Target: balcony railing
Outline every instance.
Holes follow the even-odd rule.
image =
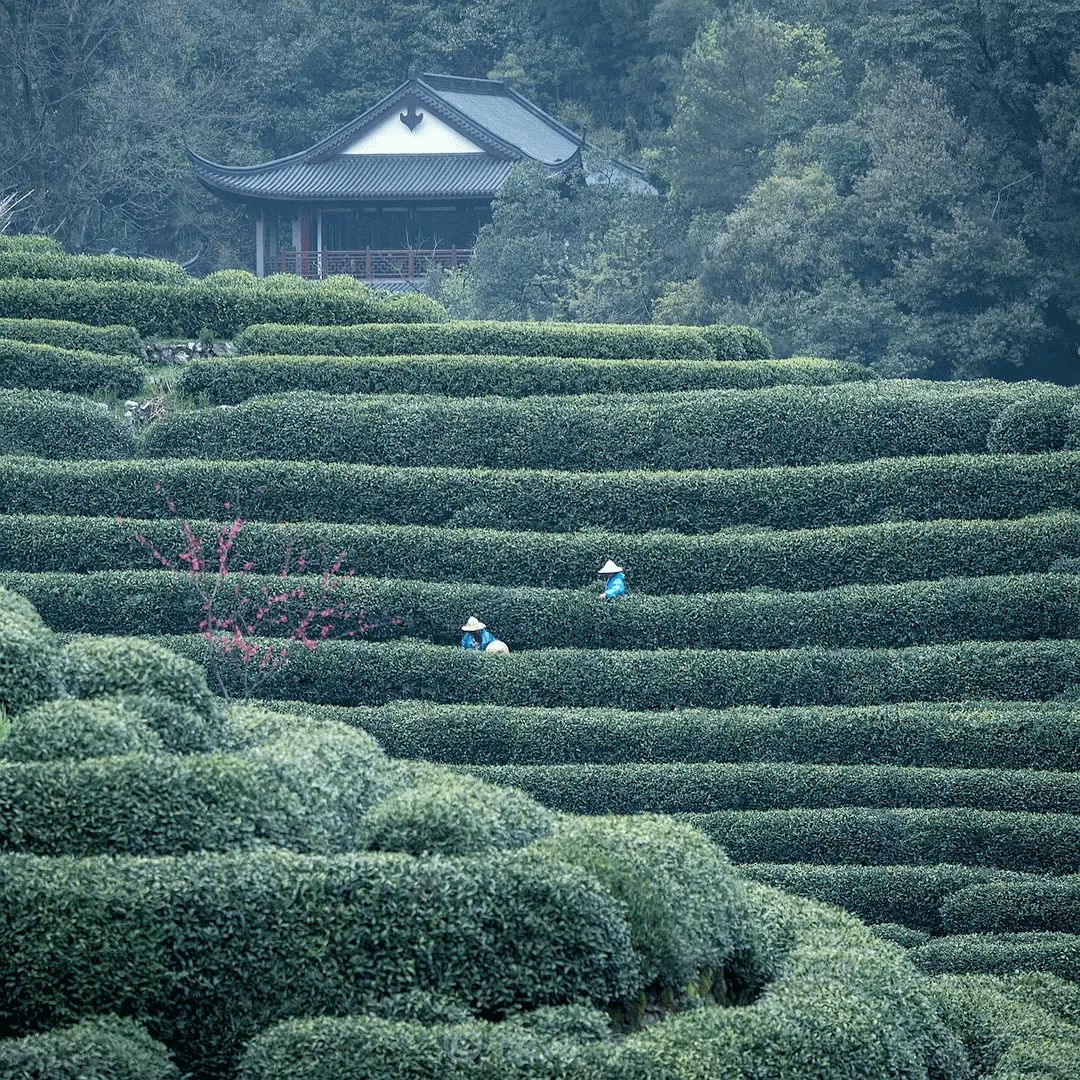
[[[472,249],[442,248],[438,249],[374,249],[307,251],[284,250],[269,256],[267,272],[295,274],[313,279],[339,274],[349,275],[365,281],[410,280],[425,276],[432,268],[455,269],[465,266],[472,255]]]

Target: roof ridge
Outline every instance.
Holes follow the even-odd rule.
[[[457,84],[471,84],[480,87],[496,87],[505,90],[510,89],[509,83],[505,80],[435,73],[423,73],[419,79],[433,85],[430,80],[451,82]]]

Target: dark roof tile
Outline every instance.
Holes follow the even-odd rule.
[[[237,196],[268,199],[333,199],[423,197],[489,197],[495,194],[508,175],[512,163],[482,154],[469,153],[454,155],[343,155],[318,162],[293,161],[249,170],[224,169],[202,159],[194,159],[196,174],[200,180],[219,191]]]
[[[514,161],[533,160],[553,171],[563,171],[580,158],[583,140],[533,103],[500,81],[426,74],[405,83],[361,115],[307,149],[287,157],[248,167],[225,166],[190,153],[197,178],[211,190],[238,198],[302,200],[493,197],[505,181]],[[473,140],[484,152],[457,154],[343,154],[343,148],[408,100],[419,102]],[[638,190],[652,190],[640,169],[619,161],[602,174],[589,174],[589,182],[615,183]]]

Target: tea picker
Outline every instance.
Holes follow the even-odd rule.
[[[609,558],[598,572],[604,584],[603,599],[609,600],[618,598],[626,595],[625,571]]]
[[[463,632],[461,640],[461,648],[470,651],[482,651],[494,654],[507,654],[509,650],[505,643],[496,638],[487,628],[485,624],[478,620],[475,616],[471,616],[461,628]]]

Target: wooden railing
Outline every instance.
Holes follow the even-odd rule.
[[[284,250],[267,257],[267,272],[297,274],[306,278],[315,279],[337,274],[349,275],[365,281],[386,280],[410,280],[424,276],[431,268],[456,269],[465,266],[472,255],[472,249],[443,248],[437,249],[374,249],[307,251]]]

